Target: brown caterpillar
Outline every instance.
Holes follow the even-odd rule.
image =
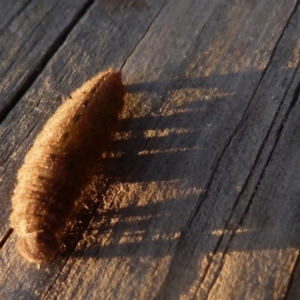
[[[121,73],[109,70],[94,77],[71,95],[69,99],[65,101],[48,121],[41,132],[37,137],[32,147],[26,155],[24,163],[18,172],[18,181],[13,194],[12,201],[13,211],[10,218],[13,227],[19,235],[18,248],[20,252],[28,261],[38,263],[52,259],[59,247],[59,237],[74,206],[75,200],[80,194],[82,188],[91,174],[93,167],[102,154],[109,141],[118,120],[119,114],[122,109],[125,90],[121,80]]]

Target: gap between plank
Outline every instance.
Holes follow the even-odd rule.
[[[18,102],[25,94],[45,68],[48,63],[55,54],[60,47],[65,41],[71,32],[80,20],[83,17],[94,2],[94,0],[88,0],[82,7],[79,11],[71,21],[53,43],[45,53],[38,64],[35,69],[30,72],[27,77],[17,91],[11,98],[7,105],[3,107],[3,109],[0,114],[0,123],[4,122],[3,121]]]
[[[13,232],[14,231],[13,228],[9,228],[0,241],[0,250],[1,250],[6,242],[9,238]]]

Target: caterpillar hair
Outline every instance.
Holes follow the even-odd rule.
[[[12,226],[19,236],[18,248],[23,257],[30,262],[39,263],[49,260],[55,255],[59,248],[61,234],[74,207],[75,201],[80,195],[82,189],[90,177],[93,167],[101,157],[109,142],[116,126],[123,104],[123,99],[126,93],[121,78],[121,72],[115,72],[111,69],[103,73],[98,74],[73,93],[57,110],[47,122],[27,154],[17,176],[17,183],[12,198],[12,206],[13,210],[10,218]]]

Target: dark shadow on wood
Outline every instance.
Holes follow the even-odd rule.
[[[141,118],[131,118],[121,121],[118,128],[119,132],[131,132],[131,137],[124,139],[118,139],[113,142],[109,151],[99,167],[99,175],[95,177],[92,189],[85,196],[85,203],[70,223],[71,230],[67,231],[66,242],[58,256],[68,258],[69,256],[87,259],[91,257],[95,259],[133,256],[137,258],[142,256],[159,257],[166,256],[170,247],[180,243],[181,253],[177,254],[170,268],[171,278],[181,278],[184,267],[177,268],[179,264],[184,263],[180,259],[189,255],[185,238],[180,239],[182,233],[180,227],[175,232],[162,225],[176,221],[171,212],[184,210],[187,204],[194,205],[198,198],[194,195],[188,195],[180,199],[175,198],[167,199],[155,204],[149,198],[149,204],[144,206],[136,206],[138,198],[126,207],[119,208],[112,202],[105,206],[103,200],[109,191],[110,187],[119,183],[135,183],[146,184],[150,182],[161,183],[175,181],[179,183],[188,181],[190,185],[201,189],[206,187],[199,185],[194,174],[174,172],[174,168],[184,159],[187,153],[201,160],[201,148],[206,145],[195,145],[201,134],[204,119],[209,111],[213,111],[215,104],[220,101],[230,102],[249,95],[232,95],[215,99],[193,99],[175,114],[164,116],[157,114],[150,114]],[[215,246],[225,236],[234,234],[235,240],[230,246],[230,251],[244,251],[272,249],[280,249],[300,246],[300,240],[297,235],[299,224],[294,229],[288,236],[281,236],[277,239],[272,240],[272,244],[255,243],[256,235],[265,232],[266,236],[278,229],[272,227],[248,228],[238,232],[229,231],[224,233],[224,228],[217,228],[213,231],[203,231],[197,236],[188,236],[198,248],[210,240],[211,250],[207,246],[201,254],[206,255],[215,251]],[[195,78],[190,80],[158,82],[162,86],[170,86],[170,90],[203,86],[210,86],[202,82],[206,79]],[[152,92],[156,83],[142,83],[128,86],[128,90],[131,95],[141,92]],[[150,130],[163,130],[167,128],[171,132],[167,136],[146,138],[144,132]],[[195,262],[194,269],[191,263],[187,266],[192,285],[193,279],[199,271]],[[147,168],[154,165],[163,166],[165,172],[147,172]],[[105,245],[101,242],[108,234],[110,238],[110,243]],[[173,140],[180,141],[180,148],[173,148]],[[129,238],[131,242],[121,242],[123,237]],[[201,120],[200,127],[195,127],[196,120]],[[184,129],[183,132],[176,132],[176,129]],[[163,88],[161,92],[165,94],[167,90]],[[174,286],[174,282],[169,282],[170,286]],[[216,127],[221,132],[224,128]],[[150,226],[155,223],[161,226]],[[169,284],[167,276],[165,284]],[[255,71],[252,76],[257,76]],[[151,227],[151,233],[147,229]],[[108,198],[115,199],[117,196]]]

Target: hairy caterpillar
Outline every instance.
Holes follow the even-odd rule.
[[[105,149],[116,125],[122,107],[125,90],[121,80],[121,72],[108,71],[97,75],[77,90],[64,102],[47,122],[26,156],[23,164],[18,172],[18,181],[13,194],[12,201],[13,211],[10,218],[13,227],[19,236],[18,247],[19,251],[28,261],[38,263],[51,259],[57,251],[59,246],[59,236],[74,206],[75,200],[80,194],[82,187],[90,176],[91,170]]]

